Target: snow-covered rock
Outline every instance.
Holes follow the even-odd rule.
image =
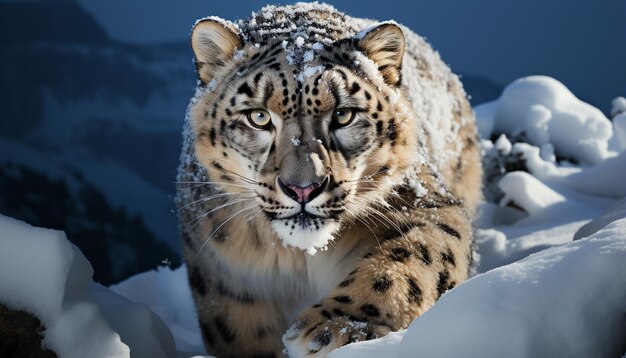
[[[570,157],[584,163],[593,164],[598,163],[609,156],[607,142],[612,135],[612,127],[610,121],[596,108],[577,99],[562,83],[552,78],[544,76],[532,76],[519,79],[507,86],[498,100],[484,105],[477,106],[476,111],[479,131],[483,138],[489,138],[488,133],[505,133],[512,137],[525,136],[529,143],[538,146],[551,143],[557,153],[564,157]]]
[[[33,227],[25,223],[0,215],[0,302],[11,309],[25,311],[37,317],[44,327],[42,344],[56,353],[58,357],[131,357],[173,357],[175,353],[174,342],[170,333],[161,320],[143,305],[133,303],[91,280],[93,272],[91,265],[77,248],[68,241],[63,232]]]

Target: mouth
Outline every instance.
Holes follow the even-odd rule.
[[[291,230],[298,229],[303,230],[307,229],[312,230],[319,230],[322,225],[324,221],[328,219],[327,217],[319,216],[308,212],[303,208],[300,212],[283,218],[277,218],[285,222],[284,226],[290,226]]]

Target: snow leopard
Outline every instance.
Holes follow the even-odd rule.
[[[218,357],[320,357],[348,343],[372,339],[405,328],[433,305],[444,293],[467,279],[472,263],[472,218],[481,196],[481,169],[479,145],[474,116],[461,82],[424,39],[403,25],[351,17],[324,3],[299,3],[287,6],[266,6],[246,19],[231,22],[212,16],[198,21],[192,29],[191,44],[199,84],[186,112],[176,197],[185,260],[200,327],[207,352]]]

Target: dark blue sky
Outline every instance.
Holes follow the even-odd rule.
[[[484,77],[502,85],[522,76],[537,74],[550,75],[560,80],[578,96],[607,111],[612,98],[626,95],[626,1],[622,0],[528,0],[515,2],[498,0],[460,0],[392,1],[388,0],[368,1],[330,1],[337,8],[353,16],[375,18],[380,20],[393,19],[408,26],[428,39],[455,71]],[[264,5],[269,1],[195,0],[78,0],[88,11],[93,14],[113,38],[130,42],[151,43],[186,40],[194,20],[211,14],[230,19],[246,17],[253,11]],[[274,4],[291,3],[276,0]]]

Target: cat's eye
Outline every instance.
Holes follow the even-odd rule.
[[[348,108],[337,108],[333,113],[332,117],[332,121],[335,127],[342,127],[346,126],[352,122],[356,114],[355,110]]]
[[[248,111],[246,115],[250,124],[255,128],[262,129],[269,129],[271,125],[271,116],[269,112],[265,110],[261,109],[253,109],[255,110]]]

